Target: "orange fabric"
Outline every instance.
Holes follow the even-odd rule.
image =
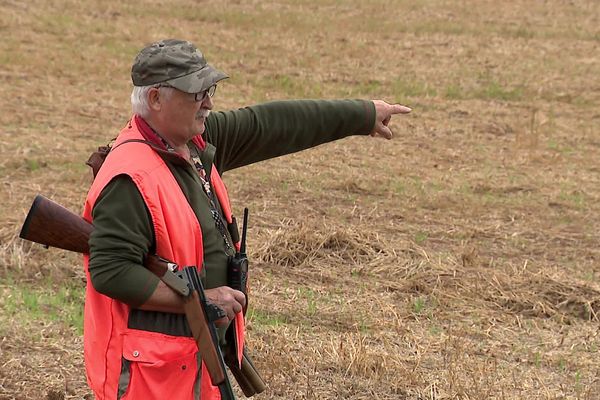
[[[130,329],[123,336],[123,348],[122,353],[123,357],[130,362],[130,382],[127,390],[121,400],[138,399],[163,399],[170,398],[193,399],[193,386],[196,378],[197,366],[196,356],[197,348],[194,341],[184,337],[177,337]]]
[[[227,223],[231,224],[233,220],[233,216],[227,191],[223,181],[221,179],[216,168],[213,163],[211,175],[211,183],[215,191],[217,197],[227,221]],[[240,249],[240,243],[239,241],[234,244],[237,251],[241,250]]]
[[[84,254],[84,264],[87,277],[84,328],[84,354],[88,382],[97,399],[112,400],[117,398],[118,387],[122,358],[130,360],[131,380],[123,399],[162,399],[166,398],[193,399],[193,385],[197,371],[196,357],[197,347],[193,339],[130,329],[126,327],[130,308],[125,304],[98,293],[91,284],[88,270],[89,256]],[[157,254],[182,266],[203,266],[203,247],[201,231],[197,218],[169,169],[160,156],[148,144],[132,142],[115,148],[108,156],[89,190],[84,209],[83,217],[91,223],[93,207],[102,190],[115,176],[123,174],[130,176],[140,192],[151,215],[155,237]],[[203,365],[201,384],[201,399],[220,399],[218,388],[211,385],[209,376]],[[116,139],[115,146],[129,139],[143,139],[133,118]],[[238,342],[243,346],[244,334],[243,316],[240,312],[236,317]],[[217,174],[211,174],[221,183],[214,187],[217,194],[225,188]],[[231,218],[231,209],[228,203],[222,206],[229,214],[226,218]]]

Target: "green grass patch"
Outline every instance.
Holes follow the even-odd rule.
[[[406,193],[407,192],[407,188],[405,183],[401,181],[395,181],[391,186],[396,194],[402,195]]]
[[[425,299],[421,298],[423,297],[417,297],[413,302],[413,310],[412,308],[413,313],[417,314],[421,314],[425,309]]]
[[[415,234],[414,240],[417,244],[421,244],[427,240],[428,238],[428,234],[425,232],[420,231]]]
[[[433,311],[437,305],[437,300],[434,298],[426,296],[420,296],[415,298],[414,297],[410,305],[410,311],[413,315],[418,316],[423,316],[433,321]],[[432,328],[434,333],[439,334],[440,330],[439,325]]]
[[[549,139],[547,142],[547,147],[548,149],[559,153],[563,155],[570,155],[574,153],[575,151],[573,147],[563,144],[559,142],[554,139]]]
[[[565,359],[564,358],[560,358],[558,362],[558,366],[561,372],[566,372],[567,368],[567,363]]]
[[[449,85],[444,89],[443,94],[444,98],[451,100],[461,100],[474,99],[491,100],[514,101],[518,101],[524,99],[524,91],[522,87],[517,87],[513,88],[504,86],[495,81],[486,81],[482,84],[472,88],[468,88],[457,84],[453,84]]]
[[[587,201],[585,193],[578,190],[569,190],[565,188],[562,188],[559,194],[559,199],[562,201],[567,203],[576,208],[580,209],[586,206]]]
[[[78,334],[83,334],[83,318],[84,288],[76,285],[57,286],[46,284],[41,286],[25,285],[14,283],[2,289],[2,299],[0,303],[0,309],[3,315],[11,319],[16,318],[26,323],[39,322],[57,322],[76,330]]]
[[[384,89],[385,83],[375,79],[371,79],[358,83],[347,88],[348,90],[347,94],[352,97],[357,96],[374,96],[378,94],[380,95]]]
[[[26,159],[25,162],[27,169],[32,172],[37,170],[40,168],[40,164],[38,160],[34,159]]]
[[[55,163],[54,162],[53,167],[58,168],[64,170],[76,172],[80,173],[84,173],[91,172],[91,168],[83,162],[79,161],[67,161],[65,162],[61,162]]]
[[[457,100],[464,99],[465,95],[463,89],[458,85],[453,84],[448,86],[447,86],[444,93],[444,97],[451,100]]]
[[[497,82],[492,81],[485,86],[477,93],[477,97],[484,99],[498,100],[509,101],[516,101],[522,99],[523,95],[523,92],[521,88],[506,88]]]
[[[408,309],[411,314],[416,317],[417,316],[424,317],[434,322],[434,311],[439,305],[438,301],[435,297],[431,296],[421,295],[423,296],[413,297],[411,301],[408,305]],[[432,328],[431,333],[440,334],[443,330],[437,325]]]
[[[307,287],[299,287],[298,292],[299,296],[306,299],[307,305],[307,310],[308,316],[312,316],[316,315],[317,311],[317,301],[318,293],[312,289]]]
[[[425,82],[415,79],[398,78],[392,82],[392,86],[393,94],[397,99],[401,99],[407,97],[432,97],[437,95],[437,91],[432,87]]]
[[[293,77],[289,75],[277,75],[274,80],[274,86],[279,88],[285,92],[294,93],[302,92],[302,86],[300,82]]]
[[[371,328],[370,324],[366,321],[361,319],[359,322],[358,327],[359,332],[360,332],[363,334],[368,334],[370,333],[372,328]]]
[[[595,271],[587,271],[583,273],[581,279],[590,282],[595,282],[596,280],[596,276],[594,272]]]
[[[501,32],[502,35],[514,38],[531,39],[535,37],[536,35],[535,31],[531,30],[526,27],[522,26],[519,26],[521,27],[506,29],[502,29]]]
[[[438,325],[432,325],[429,329],[429,333],[434,336],[438,336],[442,334],[443,333],[443,329]]]
[[[280,314],[265,310],[260,309],[256,309],[250,306],[247,313],[246,317],[251,323],[256,325],[261,326],[277,327],[288,323],[288,319],[284,316]]]
[[[579,371],[578,370],[575,374],[574,379],[574,384],[575,382],[574,388],[575,386],[575,392],[579,394],[580,393],[585,389],[583,386],[582,382],[583,378],[583,374]]]

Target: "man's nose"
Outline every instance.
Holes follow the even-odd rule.
[[[213,109],[214,105],[214,104],[211,96],[206,95],[202,103],[202,107],[211,110]]]

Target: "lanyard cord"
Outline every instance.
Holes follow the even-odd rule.
[[[215,197],[213,192],[203,164],[202,163],[200,157],[196,156],[191,156],[192,163],[195,167],[201,182],[201,185],[209,200],[210,209],[214,222],[224,241],[227,250],[234,251],[234,250],[227,237],[227,230],[220,213],[217,209],[215,202]]]
[[[217,208],[215,202],[215,198],[205,169],[198,154],[193,156],[190,154],[192,162],[197,172],[201,182],[201,185],[209,200],[210,211],[216,227],[223,239],[227,250],[235,252],[227,236],[227,229]],[[152,129],[153,133],[159,138],[169,152],[174,153],[177,151],[159,134],[153,129]]]

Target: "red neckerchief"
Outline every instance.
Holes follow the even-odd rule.
[[[150,142],[155,145],[162,150],[167,151],[166,147],[160,138],[154,130],[148,124],[141,116],[135,115],[134,117],[135,123],[138,127],[140,132],[144,139]],[[203,139],[201,135],[197,135],[192,138],[192,141],[201,151],[205,149],[206,143]]]

